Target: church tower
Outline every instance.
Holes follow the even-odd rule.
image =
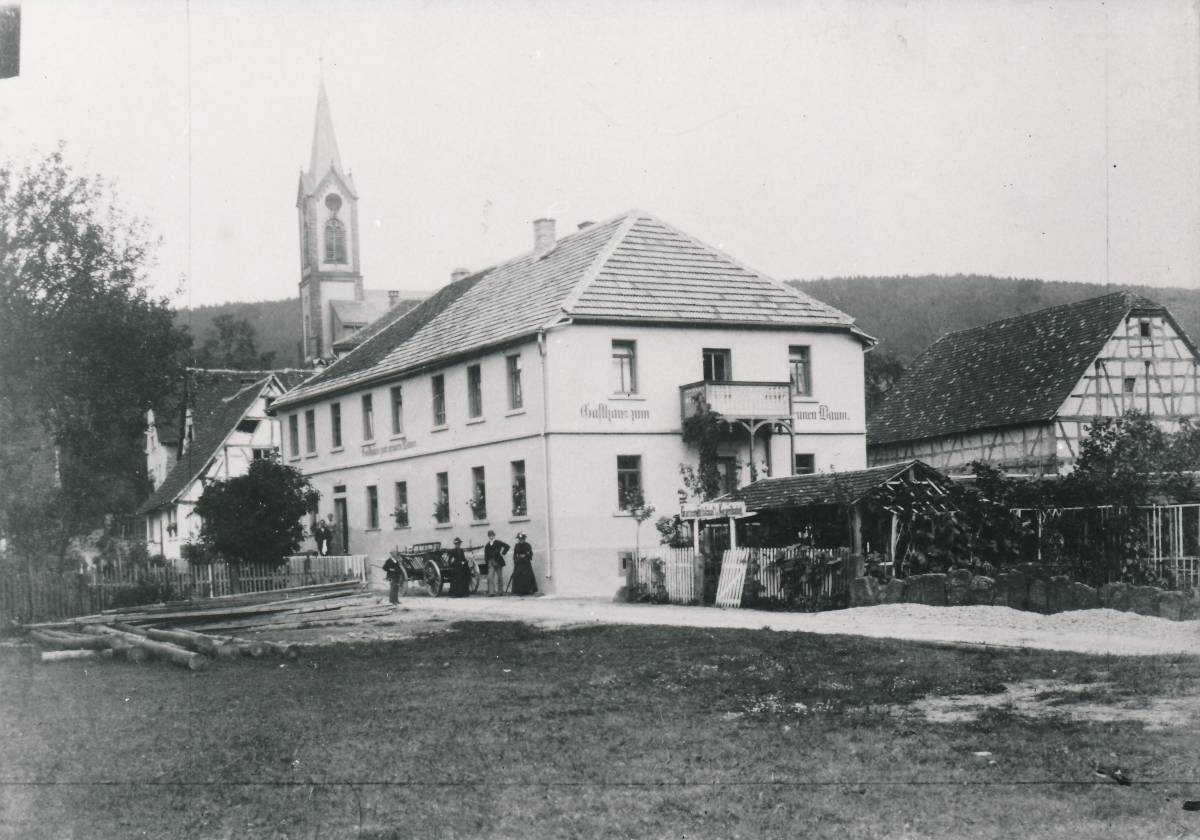
[[[336,300],[360,302],[364,299],[363,281],[360,269],[357,194],[352,175],[343,169],[335,135],[323,77],[319,85],[316,115],[309,169],[300,173],[296,204],[298,213],[301,254],[301,277],[299,285],[302,322],[302,359],[306,364],[332,355],[334,342],[331,303]]]

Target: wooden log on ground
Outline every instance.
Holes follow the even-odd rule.
[[[53,650],[61,650],[84,649],[99,650],[108,649],[109,645],[102,639],[88,635],[46,630],[35,630],[30,633],[31,638],[41,646]]]
[[[275,629],[299,629],[346,622],[367,618],[383,616],[394,612],[394,607],[388,606],[349,607],[333,610],[327,610],[314,614],[307,610],[250,617],[232,621],[220,621],[199,625],[196,629],[208,632],[219,631],[231,631]]]
[[[202,654],[194,652],[170,643],[155,641],[137,634],[124,632],[107,626],[89,625],[85,630],[98,635],[112,635],[130,645],[156,655],[194,671],[207,668],[210,660]]]
[[[93,633],[84,638],[95,639],[112,651],[115,656],[119,656],[135,663],[144,662],[148,657],[148,652],[132,645],[122,639],[115,636]],[[83,635],[81,634],[68,634],[72,635]]]
[[[204,634],[198,633],[159,629],[148,629],[142,631],[148,638],[158,641],[171,643],[219,658],[236,658],[240,652],[239,647]],[[125,630],[123,626],[117,629]]]
[[[97,658],[103,653],[109,653],[111,656],[111,651],[101,651],[93,649],[76,649],[70,650],[41,651],[34,657],[34,661],[49,662],[65,661],[82,659]]]

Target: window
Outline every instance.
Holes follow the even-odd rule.
[[[341,409],[340,402],[331,403],[330,410],[331,434],[331,444],[334,449],[342,448]]]
[[[511,461],[512,482],[511,486],[512,500],[512,516],[517,517],[527,516],[527,505],[525,464],[523,460]]]
[[[289,449],[291,457],[299,457],[300,452],[298,415],[294,414],[289,416]]]
[[[625,511],[642,504],[641,477],[641,455],[618,455],[617,461],[618,505],[620,510]]]
[[[390,388],[391,420],[391,432],[393,436],[399,436],[404,434],[403,411],[403,403],[402,386],[397,385]]]
[[[361,396],[362,424],[363,441],[372,441],[374,437],[373,408],[373,395],[368,393]]]
[[[480,466],[472,468],[472,483],[473,493],[470,503],[474,520],[485,520],[487,516],[485,472],[484,467]]]
[[[810,347],[804,346],[791,346],[789,350],[790,379],[793,392],[793,396],[812,396]]]
[[[346,263],[345,230],[344,226],[338,218],[331,218],[325,224],[325,247],[324,262],[329,263]]]
[[[716,459],[716,464],[720,479],[720,489],[722,493],[731,493],[737,489],[738,475],[737,462],[735,457],[721,456]]]
[[[393,513],[396,528],[404,528],[409,526],[408,502],[407,487],[406,482],[395,482],[394,489],[394,499],[395,505]]]
[[[1131,394],[1135,392],[1136,388],[1136,377],[1125,377],[1123,381],[1123,387],[1124,393]]]
[[[1140,336],[1143,337],[1151,337],[1152,333],[1151,328],[1151,322],[1147,320],[1141,320],[1139,324]]]
[[[731,353],[729,349],[703,349],[703,380],[709,382],[716,382],[729,381],[731,377]]]
[[[177,511],[173,504],[167,508],[167,524],[166,528],[168,536],[173,538],[177,536],[178,531],[177,520]]]
[[[315,410],[310,410],[305,411],[305,450],[307,454],[313,454],[316,450],[316,435]]]
[[[794,453],[794,475],[806,475],[815,473],[815,455],[810,453]]]
[[[511,411],[523,408],[523,398],[521,374],[521,361],[519,355],[506,356],[508,388],[508,406]]]
[[[479,418],[483,415],[482,399],[481,366],[477,364],[467,366],[468,397],[469,418]]]
[[[252,448],[252,460],[269,460],[274,456],[275,452],[274,448]]]
[[[614,394],[637,394],[636,359],[636,352],[635,343],[631,341],[614,341],[612,343],[612,388]]]
[[[442,472],[436,475],[437,488],[436,493],[436,502],[434,518],[440,524],[449,523],[450,517],[449,492],[448,485],[448,473]]]
[[[433,422],[434,426],[446,426],[445,383],[444,374],[437,374],[432,377],[432,390]]]
[[[379,528],[378,491],[376,486],[368,486],[366,490],[367,514],[367,530],[375,530]]]

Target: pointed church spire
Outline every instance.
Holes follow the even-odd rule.
[[[308,174],[313,181],[319,180],[331,166],[339,175],[344,175],[340,158],[324,81],[323,74],[320,78],[310,166]]]

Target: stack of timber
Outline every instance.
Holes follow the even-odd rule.
[[[239,638],[238,632],[296,629],[346,623],[391,613],[392,606],[362,604],[362,585],[358,580],[201,600],[162,603],[74,618],[70,620],[24,625],[33,646],[28,652],[36,661],[49,662],[73,659],[120,658],[139,663],[149,658],[166,661],[194,671],[205,670],[213,660],[245,656],[258,658],[270,655],[293,659],[297,653],[295,646],[277,642]]]

